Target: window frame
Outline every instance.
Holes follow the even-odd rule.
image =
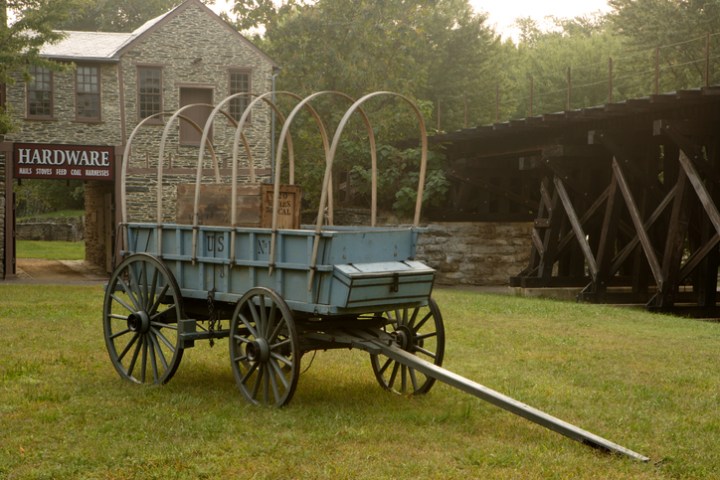
[[[162,112],[164,103],[163,92],[164,75],[163,66],[159,65],[137,65],[136,70],[136,79],[137,83],[136,90],[137,95],[136,99],[137,119],[140,121],[154,114]],[[159,74],[159,89],[158,93],[151,93],[143,92],[141,82],[143,81],[143,77],[142,73],[149,71],[157,71]],[[147,115],[143,116],[143,96],[156,96],[158,99],[158,109]],[[162,123],[161,117],[147,121],[154,123]]]
[[[28,71],[32,78],[26,82],[26,118],[30,119],[45,120],[50,120],[54,119],[54,72],[47,67],[35,65],[30,65]],[[31,92],[44,92],[48,94],[47,105],[48,114],[42,114],[32,113]],[[36,83],[39,71],[44,75],[47,74],[47,80],[43,82],[48,84],[48,90],[32,88]]]
[[[231,68],[228,72],[228,96],[238,93],[250,93],[252,90],[252,70],[248,68]],[[249,95],[245,97],[240,97],[230,100],[228,107],[228,111],[235,120],[239,120],[248,104],[252,101]],[[233,75],[245,75],[247,79],[247,90],[238,90],[234,91]],[[251,123],[252,114],[247,117],[247,122]],[[243,105],[243,108],[238,108],[237,106],[241,101]]]
[[[99,65],[85,64],[78,64],[76,69],[75,78],[75,108],[76,120],[82,122],[99,122],[102,120],[101,69]],[[96,92],[80,92],[80,86],[81,85],[79,77],[80,69],[88,69],[86,68],[95,69]],[[82,115],[80,112],[81,99],[85,97],[93,97],[97,98],[97,115],[92,116]]]

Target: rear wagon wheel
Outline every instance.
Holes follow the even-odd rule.
[[[386,320],[384,330],[392,336],[400,348],[438,366],[442,365],[444,355],[445,337],[443,320],[439,309],[434,299],[429,299],[428,306],[390,310],[383,314]],[[398,394],[423,394],[428,392],[434,383],[435,379],[402,364],[383,355],[371,355],[372,368],[378,382],[383,388]]]

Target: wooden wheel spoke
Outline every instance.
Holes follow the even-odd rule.
[[[161,351],[159,351],[160,347],[153,335],[149,333],[148,337],[149,341],[149,345],[151,364],[153,372],[153,378],[155,383],[158,383],[159,379],[159,373],[157,360],[160,356],[162,364],[167,365]]]
[[[281,368],[271,359],[268,363],[272,371],[269,374],[270,378],[275,401],[274,404],[281,400],[281,398],[284,393],[289,387],[289,383],[286,378]],[[281,385],[278,384],[278,380],[279,381]]]
[[[292,366],[292,360],[280,354],[273,352],[271,352],[270,356],[272,357],[271,358],[283,363],[284,365],[288,366]]]
[[[397,362],[393,361],[392,363],[393,369],[392,367],[392,372],[387,382],[388,386],[392,388],[394,386],[395,382],[400,366],[401,365]]]
[[[277,376],[280,380],[282,382],[283,386],[285,389],[289,388],[289,381],[286,379],[285,374],[280,366],[276,362],[271,359],[269,363]]]
[[[265,328],[263,333],[269,342],[275,337],[277,330],[282,323],[276,321],[277,315],[277,305],[273,302],[267,315],[265,321]],[[273,334],[270,333],[271,328],[273,328]],[[262,311],[264,312],[267,310],[263,307]]]
[[[113,293],[111,296],[112,299],[125,308],[128,312],[133,313],[141,308],[137,305],[135,309],[133,307],[128,304],[122,299],[115,294]],[[128,296],[135,305],[135,301],[132,295],[128,294]],[[118,316],[117,318],[127,319],[122,317]]]
[[[169,349],[171,353],[174,353],[175,349],[175,347],[167,338],[162,332],[161,329],[155,328],[150,328],[154,335],[154,338],[158,339]],[[159,348],[159,343],[158,346]]]
[[[264,368],[258,363],[256,363],[258,375],[253,386],[253,389],[251,393],[251,399],[257,399],[260,387],[263,382],[264,373]]]
[[[138,339],[139,338],[139,334],[135,333],[135,334],[131,340],[126,346],[119,356],[117,360],[121,362],[124,357],[132,347]],[[136,357],[137,353],[135,353]]]
[[[256,362],[252,362],[254,363],[251,363],[247,371],[244,375],[240,381],[241,384],[246,384],[247,382],[258,367],[258,363]]]
[[[162,290],[160,294],[156,296],[154,301],[152,305],[148,308],[148,312],[157,312],[162,299],[167,293],[169,289],[169,285],[165,285]],[[169,304],[166,310],[168,310],[171,308],[175,308],[175,304]]]
[[[416,327],[414,325],[420,310],[419,308],[415,308],[412,313],[406,325],[416,331],[420,328],[421,324]]]
[[[126,334],[133,332],[128,328],[111,335],[108,339],[113,340]],[[123,355],[119,356],[122,357]]]
[[[413,391],[415,391],[419,389],[419,383],[417,378],[415,369],[409,368],[408,369],[408,373],[410,378]]]
[[[415,346],[414,351],[420,353],[421,353],[433,359],[437,359],[437,355],[433,352],[422,347]]]
[[[388,358],[382,366],[378,369],[378,373],[382,375],[384,374],[387,369],[393,362],[393,360]]]
[[[241,342],[247,344],[251,342],[252,341],[248,338],[244,336],[238,334],[234,334],[236,335],[233,335],[233,339],[239,342]]]
[[[247,329],[253,337],[258,338],[257,330],[255,329],[254,325],[258,325],[255,323],[251,323],[246,317],[246,316],[241,313],[239,316],[239,318],[243,324]]]
[[[154,269],[152,281],[150,283],[151,290],[148,293],[148,304],[154,299],[156,299],[152,306],[149,309],[149,311],[155,311],[156,307],[160,300],[163,294],[166,293],[169,286],[166,284],[162,294],[156,296],[156,290],[158,286],[159,280],[160,271],[158,269]]]
[[[413,329],[417,333],[422,327],[429,319],[433,317],[432,311],[429,311],[422,319]]]
[[[133,312],[141,310],[141,305],[138,301],[133,290],[130,285],[127,284],[120,274],[117,278],[117,281],[120,285],[122,290],[128,297],[132,303],[133,307],[130,306],[113,292],[112,294],[112,298],[125,307],[129,312]],[[111,292],[113,290],[108,290]],[[128,274],[129,281],[130,279]]]
[[[140,340],[136,342],[136,346],[134,352],[133,350],[133,355],[127,369],[127,375],[132,376],[138,358],[143,346],[143,340],[138,333],[137,338]]]

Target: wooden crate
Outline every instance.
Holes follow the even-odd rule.
[[[238,185],[237,189],[236,226],[270,228],[272,224],[273,185],[267,184],[255,184],[251,185]],[[231,207],[231,186],[226,184],[202,184],[200,188],[200,194],[198,210],[198,225],[230,226]],[[278,213],[278,228],[287,229],[295,229],[300,227],[301,188],[294,185],[281,185]],[[195,184],[180,184],[177,188],[177,206],[176,223],[193,225],[193,217],[195,193]]]

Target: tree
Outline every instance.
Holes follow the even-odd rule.
[[[321,90],[338,90],[355,97],[378,90],[400,92],[421,104],[429,126],[452,130],[494,119],[495,94],[498,83],[506,80],[504,72],[492,67],[500,62],[502,47],[498,37],[485,23],[485,16],[476,14],[466,0],[319,0],[312,4],[296,1],[285,2],[279,5],[264,0],[244,0],[236,2],[235,12],[245,19],[239,22],[243,27],[262,25],[266,31],[261,46],[283,67],[277,89],[292,91],[302,95]],[[388,108],[384,101],[367,105],[375,129],[385,135],[378,140],[387,144],[393,139],[417,138],[417,127],[410,114],[397,115],[398,108]],[[350,183],[354,174],[360,175],[369,162],[363,128],[360,124],[343,143],[336,167],[340,183]],[[322,157],[317,145],[301,144],[303,139],[317,138],[308,127],[299,136],[295,155],[315,165]],[[396,169],[399,182],[386,182],[398,206],[409,203],[397,197],[406,193],[403,183],[411,179],[403,169]],[[392,154],[383,156],[387,162],[398,162],[413,155]],[[300,175],[315,174],[323,169],[303,166]],[[318,179],[304,178],[302,184],[315,183]],[[335,103],[335,111],[344,112]],[[442,186],[442,179],[437,179],[436,185]]]
[[[646,93],[654,90],[656,62],[659,69],[659,90],[664,91],[696,87],[704,84],[705,56],[708,46],[713,57],[720,47],[720,0],[608,0],[612,10],[608,15],[608,19],[615,33],[621,37],[626,47],[623,55],[628,64],[627,70],[644,73],[641,87]],[[717,74],[710,82],[719,80]]]
[[[54,26],[60,23],[66,16],[73,6],[73,2],[59,2],[52,0],[0,0],[0,86],[12,84],[20,79],[27,78],[28,65],[42,65],[51,68],[58,68],[58,64],[42,59],[39,54],[41,48],[44,44],[55,42],[62,38],[62,33],[53,30]],[[7,133],[11,127],[10,117],[0,104],[0,134]]]
[[[71,15],[56,27],[65,30],[121,32],[131,32],[149,20],[165,13],[178,4],[178,0],[75,0],[78,4]],[[209,0],[204,3],[214,3],[214,0]]]
[[[533,20],[526,18],[520,20],[521,34],[517,50],[517,73],[522,99],[514,116],[521,117],[529,115],[530,111],[534,114],[550,112],[604,103],[609,100],[609,76],[608,59],[621,50],[621,44],[608,27],[607,22],[600,16],[569,19],[554,19],[555,27],[548,31],[541,31]],[[532,80],[532,110],[530,103],[530,84]]]

